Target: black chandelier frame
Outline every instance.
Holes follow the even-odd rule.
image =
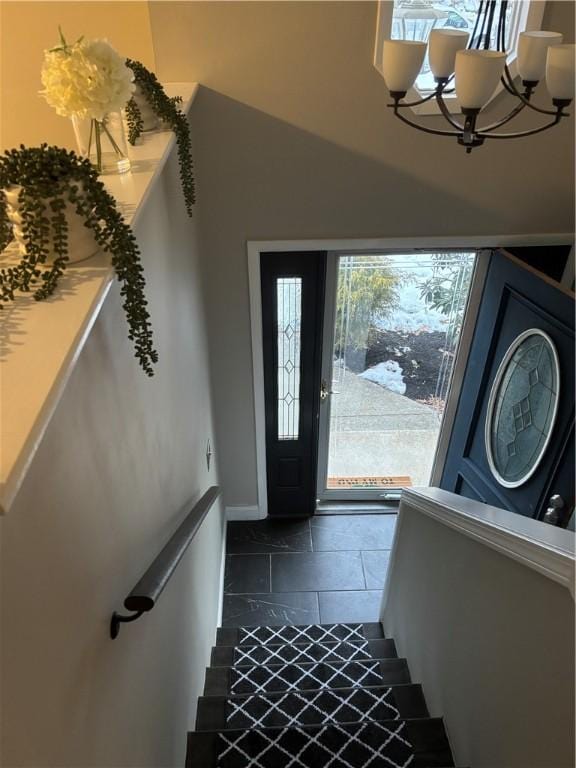
[[[562,118],[571,116],[562,110],[571,103],[571,99],[553,99],[554,111],[535,106],[530,100],[539,81],[522,81],[523,92],[519,91],[515,84],[507,62],[500,82],[506,91],[520,101],[504,118],[482,127],[478,127],[477,120],[481,110],[462,108],[464,122],[460,123],[451,115],[444,99],[444,95],[454,93],[454,88],[450,87],[454,79],[454,74],[447,78],[435,78],[436,88],[428,95],[420,99],[409,102],[400,101],[406,96],[406,91],[390,91],[394,103],[386,105],[392,108],[395,116],[404,123],[418,130],[429,134],[456,137],[459,144],[465,147],[468,154],[476,147],[481,146],[486,139],[505,139],[525,137],[542,132],[558,124]],[[492,31],[498,0],[480,0],[476,21],[467,48],[488,50],[490,46]],[[423,104],[434,99],[447,122],[457,130],[445,130],[428,128],[406,117],[400,110]],[[553,119],[538,127],[523,131],[507,133],[495,133],[495,131],[512,120],[527,107],[535,112],[554,117]],[[497,31],[497,52],[506,52],[506,17],[509,1],[501,0]]]

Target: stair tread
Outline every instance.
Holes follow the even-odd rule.
[[[350,724],[337,724],[260,729],[192,732],[188,735],[187,768],[207,768],[211,766],[226,768],[245,766],[269,766],[285,764],[288,756],[291,765],[316,768],[329,760],[332,768],[362,768],[369,765],[405,766],[409,760],[411,768],[447,768],[453,765],[449,745],[441,719],[424,718],[415,720],[405,719],[381,721],[368,721]]]
[[[233,645],[280,645],[288,643],[295,644],[333,640],[339,641],[353,639],[375,639],[384,637],[382,626],[379,622],[351,623],[342,623],[302,625],[241,627],[235,628],[218,628],[216,644],[228,646]]]
[[[368,660],[376,658],[389,658],[397,656],[393,639],[382,639],[354,641],[298,644],[270,645],[261,645],[215,646],[212,650],[211,662],[212,666],[237,666],[269,665],[305,662]]]
[[[205,695],[248,695],[295,690],[310,690],[324,688],[345,688],[361,686],[375,686],[405,683],[411,683],[406,659],[391,658],[356,662],[326,662],[244,667],[212,667],[207,669],[206,676]]]
[[[309,725],[333,722],[347,723],[370,719],[376,720],[429,717],[420,685],[407,685],[331,689],[327,688],[301,691],[278,692],[246,696],[225,696],[203,697],[199,698],[196,730],[240,729],[245,728],[286,727],[294,725]]]

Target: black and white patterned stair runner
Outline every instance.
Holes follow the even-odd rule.
[[[271,627],[243,627],[239,629],[239,644],[252,645],[279,645],[299,643],[313,643],[362,641],[366,640],[363,630],[363,624],[349,624],[312,625]]]
[[[342,665],[338,664],[322,663],[310,665],[285,665],[274,667],[256,666],[243,668],[239,667],[230,669],[230,692],[235,695],[267,693],[294,690],[310,690],[322,688],[344,688],[366,686],[378,686],[382,684],[379,662],[373,661],[353,662]]]
[[[294,663],[341,662],[363,660],[370,660],[372,657],[367,640],[356,640],[348,642],[337,642],[273,645],[237,646],[234,650],[234,666],[261,665],[274,665]]]
[[[389,720],[398,719],[400,715],[393,698],[392,688],[356,688],[335,690],[326,689],[307,691],[295,691],[276,696],[255,696],[230,698],[227,702],[226,725],[230,728],[246,729],[250,728],[287,727],[305,725],[317,725],[325,723],[347,723],[365,720]]]
[[[305,729],[297,727],[282,729],[234,731],[221,732],[219,736],[217,768],[238,768],[243,765],[252,768],[270,768],[280,766],[284,768],[317,768],[328,765],[332,768],[360,768],[382,766],[393,768],[405,768],[414,761],[414,753],[405,733],[406,728],[403,722],[385,724],[374,722],[368,722],[356,726],[344,725],[329,725],[311,729]]]
[[[405,660],[396,659],[393,641],[384,640],[379,625],[332,624],[277,627],[255,627],[221,631],[219,642],[212,655],[211,688],[221,692],[203,697],[198,731],[189,734],[186,768],[323,768],[415,768],[453,765],[449,747],[441,720],[429,718],[419,686],[407,685],[404,676]],[[383,674],[395,685],[385,684]]]

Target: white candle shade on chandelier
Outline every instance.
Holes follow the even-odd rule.
[[[386,85],[391,92],[399,91],[406,92],[412,87],[421,68],[426,51],[426,43],[416,41],[388,40],[384,42],[383,53],[383,68]]]
[[[547,57],[549,46],[553,46],[563,43],[563,37],[561,33],[542,31],[533,31],[531,32],[523,32],[519,35],[517,55],[517,61],[518,73],[523,81],[538,82],[542,79],[545,73]]]
[[[562,34],[548,31],[524,31],[518,36],[517,65],[521,86],[516,84],[507,64],[508,53],[505,49],[506,33],[506,16],[510,0],[483,0],[471,36],[466,31],[442,28],[431,30],[428,44],[411,40],[384,40],[382,55],[382,72],[393,101],[390,105],[396,117],[418,130],[437,135],[455,136],[468,152],[488,139],[516,138],[541,132],[559,123],[568,114],[562,110],[574,99],[575,45],[564,45]],[[438,130],[416,123],[400,111],[404,108],[416,106],[435,98],[442,115],[454,130]],[[483,127],[477,127],[478,116],[493,96],[499,84],[517,100],[505,118]],[[554,118],[544,125],[517,133],[499,133],[495,130],[510,121],[526,108]],[[436,83],[435,90],[411,102],[404,101],[405,96],[412,88],[420,72],[427,48],[430,67]],[[535,106],[531,101],[534,89],[545,76],[554,109]],[[451,115],[444,100],[445,95],[454,91],[465,119],[462,125]],[[496,50],[489,47],[492,40],[496,40]],[[492,26],[496,20],[497,27],[493,36]]]
[[[562,100],[572,100],[574,96],[575,82],[575,69],[574,65],[575,55],[575,45],[571,44],[564,44],[551,46],[548,50],[546,66],[546,80],[548,91],[553,99]]]
[[[506,53],[487,50],[479,50],[472,49],[458,51],[456,55],[455,70],[455,83],[456,93],[462,109],[481,110],[490,99],[497,87],[504,70],[506,59]]]
[[[430,68],[433,74],[437,78],[449,78],[455,69],[455,61],[457,52],[466,48],[470,34],[461,30],[439,29],[435,29],[430,33],[429,42],[429,58]]]

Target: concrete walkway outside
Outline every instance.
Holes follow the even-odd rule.
[[[328,477],[409,476],[413,485],[428,485],[440,424],[440,417],[432,408],[386,389],[349,371],[335,368],[335,375],[339,380],[333,387],[339,394],[332,395]]]

